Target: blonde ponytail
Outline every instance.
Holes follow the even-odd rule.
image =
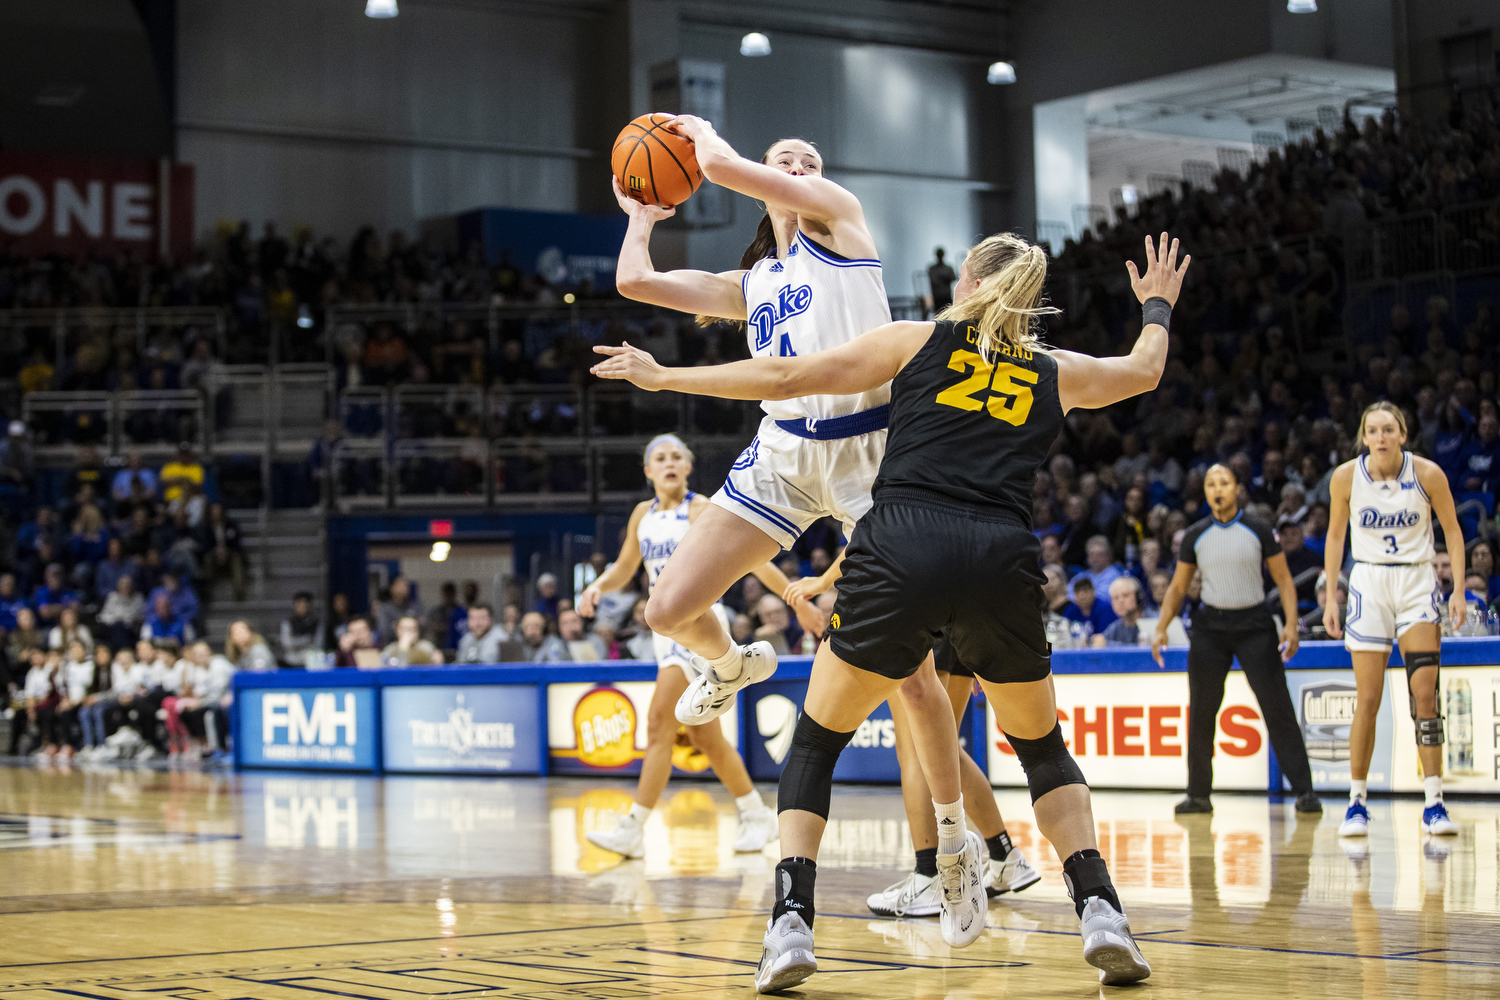
[[[1043,294],[1047,270],[1046,251],[1008,232],[988,237],[972,248],[964,262],[971,278],[979,282],[974,292],[944,309],[937,319],[974,323],[978,332],[977,345],[986,356],[1004,347],[1030,350],[1039,343],[1035,322],[1040,316],[1058,314],[1059,310],[1044,304]]]

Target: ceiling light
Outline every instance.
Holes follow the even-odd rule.
[[[752,57],[759,57],[771,54],[771,45],[767,36],[759,32],[752,32],[743,36],[740,47],[741,56]]]
[[[437,541],[433,543],[431,552],[429,557],[431,561],[438,562],[443,562],[448,558],[451,547],[451,543],[444,541]]]
[[[988,69],[987,77],[988,83],[1000,85],[1016,83],[1016,72],[1013,64],[1007,61],[998,61],[991,64]]]
[[[367,0],[365,11],[367,17],[382,19],[395,17],[399,14],[397,0]]]
[[[1312,13],[1317,11],[1317,5],[1316,0],[1288,0],[1287,7],[1288,11],[1295,14],[1302,13]]]

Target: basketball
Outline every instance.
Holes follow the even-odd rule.
[[[635,118],[618,135],[612,149],[612,169],[622,188],[633,198],[646,204],[667,207],[679,206],[696,191],[703,179],[692,142],[662,127],[675,116],[663,113],[652,113]]]

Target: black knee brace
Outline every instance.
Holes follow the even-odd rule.
[[[1440,651],[1418,652],[1404,657],[1405,667],[1408,680],[1409,703],[1416,730],[1416,741],[1419,746],[1441,746],[1444,742],[1443,720],[1439,717],[1431,718],[1418,718],[1415,695],[1411,689],[1417,671],[1429,667],[1440,667],[1441,659]],[[1440,689],[1440,678],[1435,678],[1435,691]]]
[[[1042,796],[1055,789],[1070,784],[1087,784],[1083,774],[1067,747],[1059,724],[1045,737],[1035,740],[1025,740],[1007,734],[1007,738],[1026,774],[1033,804]]]
[[[826,819],[830,808],[832,776],[840,753],[855,733],[838,733],[825,728],[803,713],[797,722],[787,762],[778,785],[778,813],[793,809],[807,811]]]

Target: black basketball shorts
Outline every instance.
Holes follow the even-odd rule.
[[[952,644],[945,635],[939,637],[935,642],[933,649],[936,670],[940,673],[947,673],[951,676],[974,678],[974,672],[972,668],[959,659],[953,648]]]
[[[830,630],[833,653],[855,667],[900,680],[913,674],[945,630],[954,658],[991,683],[1029,682],[1046,678],[1050,672],[1050,648],[1045,634],[1043,578],[1038,566],[1039,542],[1019,521],[924,491],[887,488],[859,521],[847,548]]]

